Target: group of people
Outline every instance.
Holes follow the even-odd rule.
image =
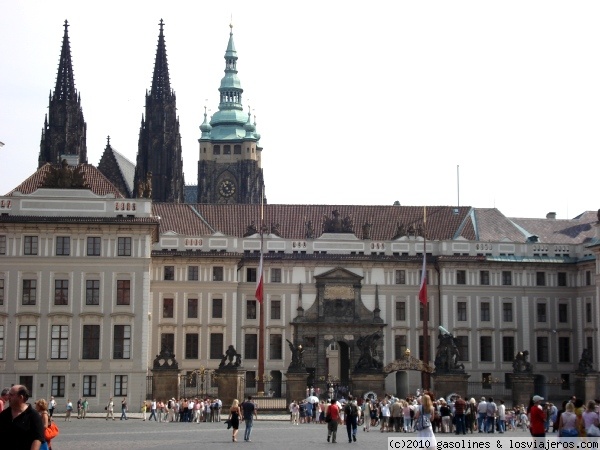
[[[143,420],[146,421],[148,412],[150,412],[148,419],[160,422],[187,422],[191,423],[210,422],[221,422],[222,401],[217,398],[184,398],[178,399],[172,398],[166,401],[154,400],[142,403],[142,412]]]

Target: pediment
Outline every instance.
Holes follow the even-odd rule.
[[[337,267],[314,277],[318,282],[324,282],[332,280],[339,281],[347,281],[360,282],[364,277],[358,275],[346,269],[339,267]]]

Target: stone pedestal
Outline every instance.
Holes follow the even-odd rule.
[[[386,374],[382,372],[377,372],[371,373],[367,372],[363,373],[358,372],[351,375],[352,389],[351,395],[352,395],[356,398],[361,397],[366,393],[372,391],[376,393],[380,398],[385,394],[385,380]]]
[[[240,404],[244,401],[245,383],[245,376],[246,372],[237,368],[230,369],[220,369],[214,372],[218,388],[218,397],[222,402],[224,411],[228,411],[234,399],[239,399]]]
[[[431,374],[433,381],[433,385],[432,390],[437,398],[441,397],[446,398],[451,394],[459,394],[463,399],[467,399],[468,391],[468,380],[471,375],[463,372],[447,372],[445,373],[435,373]]]
[[[535,393],[534,390],[534,382],[535,376],[530,373],[513,373],[511,377],[512,389],[512,401],[513,406],[522,404],[528,406],[531,398]]]
[[[575,395],[579,399],[582,399],[586,404],[588,400],[593,400],[597,398],[597,391],[598,373],[574,373]]]
[[[292,401],[299,401],[306,398],[306,393],[308,374],[305,369],[304,371],[288,371],[286,374],[286,398],[288,406]]]
[[[179,397],[179,370],[166,370],[153,370],[152,387],[152,399],[161,399],[165,400]]]

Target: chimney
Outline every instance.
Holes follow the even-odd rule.
[[[547,212],[546,218],[551,220],[555,220],[556,218],[556,212],[549,212],[548,214]]]

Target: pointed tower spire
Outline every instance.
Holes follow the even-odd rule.
[[[159,25],[159,34],[151,89],[146,94],[145,117],[142,116],[138,146],[138,151],[134,181],[134,187],[146,182],[148,176],[152,175],[152,199],[161,202],[184,202],[184,183],[181,140],[179,129],[179,123],[176,113],[176,96],[170,86],[169,74],[164,33],[164,23],[161,18]]]
[[[87,125],[84,120],[80,98],[75,87],[70,45],[68,33],[69,22],[65,19],[64,26],[64,33],[54,93],[50,93],[48,118],[44,121],[39,159],[39,168],[46,163],[57,163],[66,155],[77,155],[78,163],[87,163],[86,132]]]

